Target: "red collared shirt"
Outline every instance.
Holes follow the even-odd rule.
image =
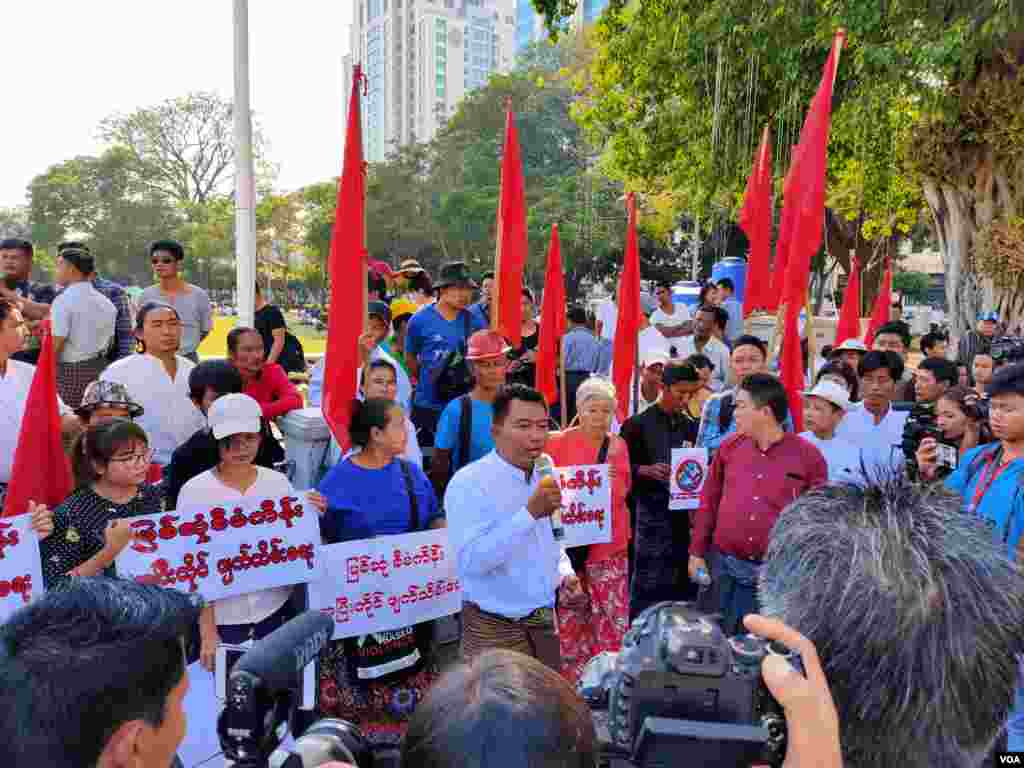
[[[247,382],[244,388],[244,394],[251,396],[260,404],[263,417],[268,420],[272,420],[293,410],[303,408],[302,398],[298,391],[288,378],[282,367],[277,363],[265,365],[259,377],[251,379]]]
[[[703,559],[712,540],[718,551],[743,559],[760,560],[766,551],[771,530],[783,508],[807,490],[827,482],[827,464],[820,451],[810,443],[791,433],[784,433],[783,438],[762,452],[754,439],[744,435],[732,435],[723,442],[711,466],[694,519],[690,553]]]

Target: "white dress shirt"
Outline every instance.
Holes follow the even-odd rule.
[[[91,360],[107,352],[114,337],[117,310],[113,303],[97,290],[89,280],[68,285],[54,300],[51,307],[52,334],[65,339],[59,362],[67,364]]]
[[[836,437],[842,438],[859,447],[861,459],[869,475],[873,476],[880,471],[902,470],[905,460],[901,447],[903,427],[908,416],[908,412],[895,412],[890,408],[881,422],[875,424],[874,416],[861,405],[847,413],[847,414],[836,430]]]
[[[610,298],[606,298],[599,303],[596,309],[596,319],[602,323],[601,337],[610,340],[614,340],[618,311],[615,302]]]
[[[860,463],[860,449],[852,443],[840,437],[835,436],[831,439],[825,440],[818,438],[812,431],[804,431],[799,436],[817,447],[824,457],[827,464],[829,482],[856,482],[862,478]]]
[[[699,352],[708,358],[713,363],[714,367],[709,383],[709,387],[716,392],[722,391],[725,387],[727,376],[731,369],[730,352],[727,346],[715,336],[710,337],[702,350],[698,350],[696,344],[694,335],[672,340],[676,346],[678,359],[684,360],[690,356]]]
[[[25,362],[16,360],[8,360],[4,374],[0,376],[0,483],[5,484],[10,482],[15,452],[23,421],[28,393],[35,373],[35,366]],[[68,414],[72,410],[58,397],[58,409],[61,416]]]
[[[244,494],[222,483],[213,470],[206,471],[186,483],[179,493],[177,509],[180,510],[190,505],[200,505],[205,506],[226,505],[241,498],[258,496],[278,499],[295,493],[286,476],[273,470],[257,466],[257,480]],[[255,624],[269,617],[285,605],[291,594],[292,586],[266,589],[213,602],[216,625]]]
[[[512,619],[521,619],[537,609],[554,606],[556,590],[564,578],[574,572],[569,558],[553,538],[551,522],[546,517],[535,521],[525,506],[541,479],[535,474],[528,481],[523,470],[507,462],[495,450],[458,471],[449,483],[444,499],[449,537],[457,555],[457,566],[465,601],[473,602],[484,611]]]
[[[170,463],[172,452],[206,424],[205,418],[189,397],[188,378],[196,364],[178,355],[176,377],[172,380],[160,360],[146,352],[119,359],[104,370],[99,379],[120,383],[125,386],[134,401],[144,407],[144,413],[134,420],[147,432],[150,448],[154,451],[153,462],[162,465]]]

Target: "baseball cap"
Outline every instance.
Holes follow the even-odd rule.
[[[390,308],[392,320],[396,321],[400,318],[409,315],[413,315],[417,311],[418,307],[415,303],[407,299],[399,298],[391,302]]]
[[[999,322],[999,314],[993,310],[988,312],[984,312],[979,315],[979,321],[984,321]]]
[[[657,349],[647,351],[641,362],[644,367],[646,367],[657,364],[668,365],[670,360],[669,356],[665,351]]]
[[[367,305],[367,314],[370,316],[376,316],[382,319],[386,324],[390,325],[391,321],[391,312],[387,304],[382,301],[370,301]]]
[[[844,388],[835,382],[823,378],[813,389],[802,392],[803,396],[808,397],[818,397],[824,399],[845,411],[849,411],[852,407],[848,394]]]
[[[211,404],[208,414],[208,422],[215,439],[219,440],[235,434],[246,433],[260,433],[262,413],[259,403],[250,396],[239,393],[232,393],[220,397]]]
[[[868,350],[865,344],[857,338],[848,338],[841,343],[838,347],[834,347],[832,351],[833,354],[844,351],[854,351],[866,354]]]

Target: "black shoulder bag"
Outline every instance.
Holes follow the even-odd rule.
[[[451,464],[451,474],[453,477],[456,471],[471,462],[469,458],[471,445],[473,410],[472,400],[469,395],[463,395],[460,399],[459,448],[458,463],[453,460]]]
[[[566,552],[577,575],[584,572],[587,561],[589,555],[590,545],[579,546],[568,548]],[[607,462],[607,456],[610,445],[610,441],[607,435],[603,441],[597,457],[596,464],[603,464]]]
[[[367,685],[392,681],[406,677],[420,670],[429,654],[432,634],[432,622],[425,622],[412,626],[344,639],[344,649],[350,682],[355,685]],[[399,459],[409,500],[411,521],[410,532],[419,531],[420,517],[410,466],[405,460]]]
[[[437,377],[436,386],[439,401],[447,403],[469,392],[473,386],[473,377],[465,357],[470,333],[470,316],[468,311],[461,310],[460,315],[463,334],[463,338],[457,348],[448,353]]]

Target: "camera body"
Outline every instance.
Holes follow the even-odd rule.
[[[1006,364],[1011,364],[1024,361],[1024,337],[1014,336],[1005,336],[993,339],[991,343],[990,354],[996,367]]]
[[[599,714],[595,718],[605,755],[625,759],[625,763],[645,768],[667,764],[736,766],[760,763],[781,766],[787,744],[787,728],[781,707],[770,694],[761,677],[761,663],[768,653],[778,653],[803,673],[799,655],[778,644],[753,635],[726,638],[715,616],[704,614],[689,603],[659,603],[640,614],[633,623],[618,654],[594,658],[579,683],[580,693]]]
[[[900,446],[905,456],[908,469],[913,477],[918,474],[916,453],[922,441],[926,438],[934,439],[938,447],[937,471],[940,477],[952,472],[956,468],[958,457],[958,450],[955,444],[946,439],[942,431],[938,426],[936,416],[936,407],[934,403],[892,402],[891,409],[897,412],[909,412],[902,434]]]

